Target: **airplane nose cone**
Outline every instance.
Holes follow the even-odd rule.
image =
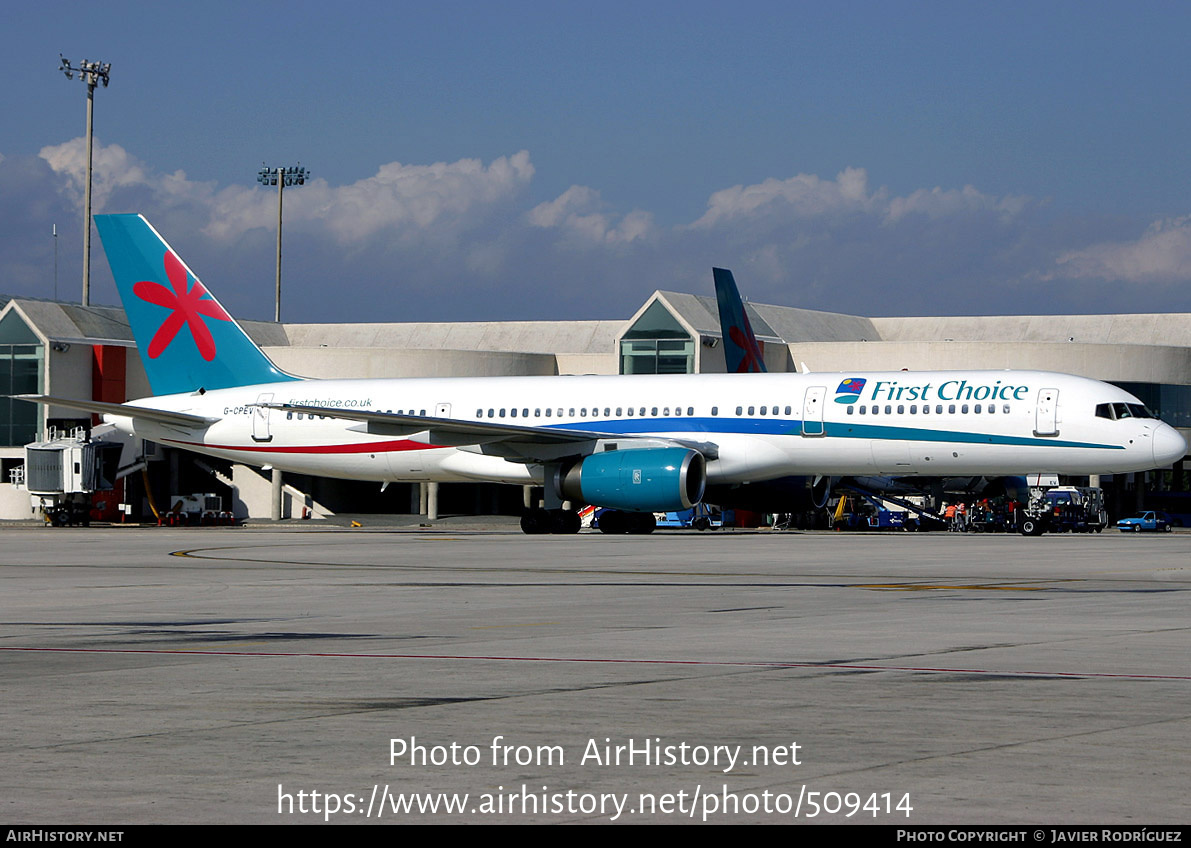
[[[1175,429],[1164,423],[1155,430],[1152,440],[1155,467],[1162,467],[1169,466],[1186,455],[1187,451],[1187,442]]]

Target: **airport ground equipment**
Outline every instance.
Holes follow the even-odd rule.
[[[171,526],[199,526],[229,525],[236,523],[232,513],[223,509],[222,498],[214,493],[187,494],[171,496],[171,510],[161,517],[161,523]]]
[[[660,528],[692,528],[700,531],[717,530],[724,526],[726,519],[730,524],[730,519],[719,509],[704,503],[700,503],[695,506],[684,510],[664,513],[657,517],[656,526]]]
[[[25,445],[25,487],[30,495],[33,508],[41,513],[46,522],[55,526],[89,525],[93,493],[114,490],[122,448],[120,443],[90,439],[81,426],[62,436],[52,427],[47,441]]]
[[[1062,486],[1047,489],[1031,488],[1029,501],[1017,528],[1024,535],[1040,535],[1046,532],[1101,532],[1107,524],[1107,515],[1102,488],[1096,487],[1081,487]]]

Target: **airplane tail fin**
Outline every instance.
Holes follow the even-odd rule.
[[[301,379],[278,369],[225,310],[143,216],[136,214],[98,215],[94,219],[154,395],[172,394]]]
[[[766,373],[762,349],[751,327],[731,270],[713,268],[713,272],[727,367],[729,373]]]

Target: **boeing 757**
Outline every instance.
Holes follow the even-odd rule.
[[[521,523],[525,532],[574,532],[580,528],[576,512],[563,504],[590,503],[618,511],[601,519],[602,530],[627,532],[652,530],[652,513],[689,508],[717,489],[796,475],[824,476],[1005,475],[1027,468],[1076,475],[1138,471],[1169,465],[1187,453],[1184,439],[1124,390],[1089,378],[1038,371],[983,371],[693,374],[677,375],[305,380],[275,367],[144,217],[130,214],[96,216],[96,223],[154,395],[122,404],[28,395],[26,399],[98,413],[124,432],[170,446],[239,462],[313,475],[372,481],[476,481],[543,486],[546,508],[529,511]]]

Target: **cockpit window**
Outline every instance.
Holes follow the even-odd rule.
[[[1130,418],[1157,419],[1157,416],[1142,404],[1117,402],[1097,404],[1095,413],[1097,417],[1106,418],[1112,420],[1117,420]]]

